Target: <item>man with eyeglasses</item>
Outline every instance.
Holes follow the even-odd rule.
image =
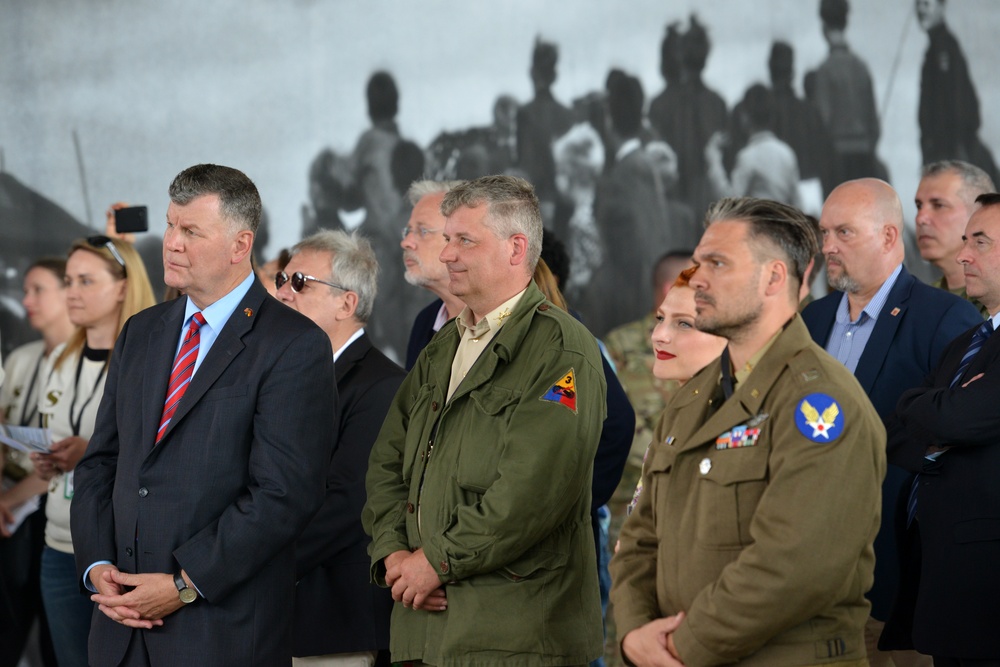
[[[403,229],[400,245],[403,250],[404,278],[409,284],[424,288],[439,297],[418,313],[412,327],[408,345],[405,368],[412,369],[420,352],[447,321],[455,317],[466,305],[448,290],[449,280],[447,267],[440,259],[440,255],[445,246],[443,231],[445,223],[440,207],[445,195],[463,181],[441,181],[424,180],[413,183],[406,194],[413,208],[408,224]]]
[[[606,410],[606,385],[597,341],[581,323],[546,300],[531,278],[541,249],[542,220],[532,186],[521,178],[488,176],[454,187],[442,200],[445,246],[439,255],[449,274],[449,290],[467,304],[455,319],[445,324],[423,351],[395,397],[371,455],[366,483],[368,499],[361,519],[370,536],[371,576],[391,589],[394,601],[390,638],[392,659],[432,665],[460,664],[583,665],[602,654],[601,613],[590,509],[593,462]]]
[[[357,234],[324,230],[294,245],[286,270],[276,274],[277,298],[311,319],[327,333],[332,347],[339,399],[338,440],[328,468],[326,499],[297,542],[293,665],[372,666],[380,650],[387,654],[392,599],[388,591],[369,582],[368,539],[361,526],[361,510],[366,497],[364,483],[370,450],[405,372],[371,343],[364,327],[373,311],[379,267],[370,242]]]
[[[172,182],[163,247],[165,282],[187,296],[142,311],[127,322],[111,356],[104,395],[87,452],[77,466],[75,494],[71,510],[75,555],[83,582],[99,605],[91,626],[89,663],[95,667],[152,664],[233,666],[288,664],[291,658],[296,538],[323,501],[327,467],[335,442],[336,389],[329,338],[312,321],[272,300],[251,269],[250,254],[262,210],[256,186],[240,171],[215,165],[198,165],[182,171]]]

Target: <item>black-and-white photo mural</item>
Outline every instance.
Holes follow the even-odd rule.
[[[443,322],[456,315],[439,255],[444,243],[439,187],[490,174],[517,175],[533,184],[544,223],[545,285],[604,343],[639,419],[627,470],[611,505],[610,543],[599,548],[608,556],[640,476],[643,455],[671,387],[651,375],[653,311],[699,242],[707,209],[720,198],[748,196],[779,200],[819,219],[825,198],[842,182],[869,176],[894,187],[904,207],[906,267],[917,277],[964,295],[964,277],[932,232],[923,235],[916,199],[937,206],[918,192],[925,165],[959,160],[998,182],[1000,80],[995,72],[1000,15],[998,0],[493,0],[486,2],[450,0],[6,0],[0,7],[0,350],[14,365],[0,397],[36,393],[43,356],[73,335],[81,338],[63,294],[65,259],[74,242],[112,253],[125,278],[142,257],[156,301],[179,297],[164,284],[162,255],[170,182],[192,164],[211,163],[240,169],[258,186],[264,213],[252,250],[258,276],[273,295],[276,281],[298,291],[324,277],[282,273],[293,245],[322,229],[354,231],[370,240],[379,264],[378,293],[365,329],[375,346],[400,365],[408,365]],[[37,593],[7,591],[9,559],[0,552],[0,646],[22,648],[39,609]],[[0,404],[0,420],[36,425],[35,402]],[[116,217],[132,207],[145,207],[148,231],[116,230]],[[614,626],[608,618],[607,665],[620,664]],[[827,281],[822,277],[799,297],[823,296]],[[30,365],[14,350],[35,344]]]
[[[746,5],[722,0],[614,3],[593,0],[565,3],[506,0],[485,5],[449,2],[123,2],[57,2],[7,4],[0,12],[0,53],[6,102],[0,110],[0,210],[4,352],[33,336],[20,303],[24,269],[39,255],[63,255],[72,239],[105,230],[105,212],[116,202],[149,206],[150,231],[135,238],[160,294],[159,248],[171,175],[196,162],[234,165],[255,180],[265,202],[266,226],[257,238],[256,259],[263,265],[316,228],[358,229],[373,241],[383,273],[370,333],[398,359],[403,359],[411,319],[432,295],[404,282],[400,233],[411,212],[404,191],[416,179],[461,179],[500,172],[522,175],[535,185],[549,234],[568,258],[559,277],[569,303],[598,336],[651,310],[651,264],[667,251],[695,246],[707,204],[724,195],[752,195],[781,199],[817,214],[825,193],[844,179],[873,174],[895,186],[911,219],[921,164],[942,159],[966,159],[994,174],[993,146],[1000,143],[1000,122],[990,112],[1000,101],[989,53],[1000,13],[990,0],[854,2],[771,0]]]

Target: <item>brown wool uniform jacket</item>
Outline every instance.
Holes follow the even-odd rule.
[[[863,628],[870,609],[864,595],[873,582],[874,555],[872,545],[879,526],[882,480],[886,471],[884,427],[852,374],[812,341],[797,314],[728,401],[719,404],[720,360],[716,360],[679,390],[666,408],[655,435],[643,475],[644,486],[637,507],[622,528],[620,549],[610,565],[614,583],[611,593],[619,637],[655,619],[685,611],[687,616],[672,638],[687,667],[724,664],[782,666],[832,663],[865,658]]]

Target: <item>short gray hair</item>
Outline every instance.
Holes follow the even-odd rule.
[[[427,180],[419,180],[413,182],[407,191],[406,195],[411,205],[415,206],[420,200],[429,195],[436,194],[446,194],[456,187],[463,184],[466,181],[458,180],[443,181]]]
[[[291,249],[292,257],[303,251],[325,252],[331,254],[330,280],[357,294],[358,301],[354,316],[361,324],[366,324],[371,316],[377,292],[379,266],[373,248],[368,240],[356,232],[350,234],[340,230],[322,230],[302,240]]]
[[[960,194],[968,209],[973,208],[976,198],[982,194],[994,192],[996,188],[989,174],[977,166],[961,160],[942,160],[925,165],[921,171],[921,178],[935,176],[945,173],[953,173],[959,176],[962,182]]]
[[[207,195],[218,194],[220,214],[235,230],[248,230],[256,234],[260,223],[262,212],[262,205],[259,193],[253,182],[242,172],[233,168],[211,164],[200,164],[185,169],[175,177],[169,188],[169,195],[172,202],[181,206],[187,205],[196,198]]]
[[[466,182],[454,188],[446,194],[441,206],[441,213],[447,218],[460,207],[474,208],[483,204],[487,204],[487,214],[483,220],[484,224],[491,229],[496,237],[505,240],[518,233],[526,235],[528,242],[526,260],[529,274],[533,272],[541,252],[543,228],[538,199],[531,184],[522,178],[505,175],[490,175]]]

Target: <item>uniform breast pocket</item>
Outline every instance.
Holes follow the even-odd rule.
[[[699,477],[697,485],[697,520],[696,539],[704,547],[722,549],[742,548],[751,543],[750,526],[755,510],[768,484],[768,448],[762,445],[715,451],[699,462]]]
[[[498,477],[498,465],[507,428],[520,397],[520,392],[493,385],[470,392],[471,404],[462,416],[461,451],[458,458],[457,483],[464,489],[478,493],[484,493]]]

